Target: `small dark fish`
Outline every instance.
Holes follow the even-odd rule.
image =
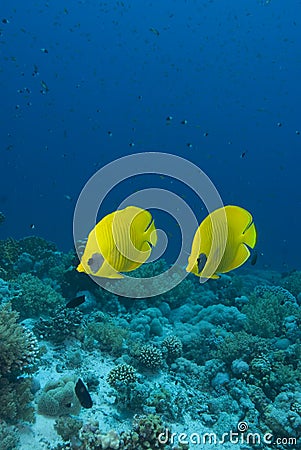
[[[246,151],[245,151],[241,153],[240,157],[243,158],[246,156]]]
[[[68,302],[66,305],[66,308],[74,308],[78,306],[79,306],[85,302],[85,295],[81,295],[81,296],[76,297]]]
[[[49,88],[46,83],[46,82],[42,80],[40,83],[43,91],[47,93],[48,91],[49,93]]]
[[[148,30],[150,31],[157,36],[161,35],[160,34],[160,33],[156,28],[152,27]]]
[[[250,261],[251,265],[253,266],[255,265],[257,261],[258,255],[257,251],[254,251]]]
[[[5,221],[5,217],[4,212],[3,214],[0,210],[0,224],[4,222]]]
[[[86,387],[80,378],[79,378],[75,386],[75,393],[80,403],[83,407],[88,409],[92,407],[93,403],[90,395]]]
[[[35,225],[33,224],[34,223],[30,224],[30,227],[31,229],[35,229]]]
[[[207,256],[203,253],[201,253],[198,258],[197,260],[198,268],[198,273],[201,273],[205,266],[207,261]]]

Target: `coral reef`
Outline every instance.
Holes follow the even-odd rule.
[[[19,439],[16,430],[12,427],[7,425],[3,422],[0,421],[0,440],[1,450],[13,450],[17,448],[18,448]]]
[[[62,437],[63,441],[74,441],[78,440],[79,436],[79,432],[81,429],[83,425],[83,421],[73,417],[67,417],[63,416],[65,417],[60,417],[55,421],[54,428],[58,434]]]
[[[101,313],[96,313],[89,316],[89,321],[86,326],[85,337],[85,341],[84,343],[85,347],[93,347],[93,341],[96,341],[98,343],[98,347],[102,350],[110,353],[114,355],[121,355],[124,341],[127,335],[127,330],[115,324],[112,319],[105,315]]]
[[[154,370],[156,370],[162,367],[163,363],[163,355],[160,349],[151,344],[147,344],[140,347],[135,355],[140,364],[145,367]]]
[[[167,352],[167,359],[168,361],[172,361],[177,358],[181,356],[183,347],[181,340],[176,336],[172,335],[169,335],[163,340],[162,345],[166,350]]]
[[[300,272],[285,274],[262,270],[234,275],[228,274],[202,285],[190,276],[170,291],[153,298],[124,299],[97,286],[90,278],[76,272],[73,252],[66,254],[57,251],[53,245],[37,238],[27,238],[20,241],[12,240],[0,241],[0,320],[0,438],[5,450],[18,449],[17,439],[22,435],[22,421],[34,421],[36,411],[48,418],[39,417],[32,431],[42,422],[55,423],[51,431],[55,442],[42,441],[51,450],[98,450],[187,449],[188,445],[161,443],[158,438],[159,433],[171,429],[182,430],[191,423],[200,427],[200,432],[222,433],[235,428],[239,421],[246,420],[255,433],[271,432],[276,436],[300,437],[301,353]],[[75,383],[84,373],[87,389],[96,398],[92,408],[82,409],[75,394]],[[167,269],[167,264],[161,260],[141,267],[133,276],[151,277]],[[85,295],[86,302],[80,308],[66,308],[67,301],[78,295]],[[37,342],[42,343],[44,355],[39,361],[39,371],[33,381],[30,375],[35,370],[39,353]],[[142,297],[145,287],[142,279],[139,288]],[[34,395],[37,407],[35,412],[32,403]],[[59,372],[58,380],[48,381]],[[46,385],[39,393],[40,384]],[[16,422],[19,429],[11,428]],[[79,418],[70,416],[80,414]]]
[[[35,323],[34,330],[35,334],[40,337],[39,338],[48,340],[55,343],[60,343],[64,341],[67,337],[73,337],[77,336],[80,332],[83,319],[83,315],[81,311],[77,309],[58,308],[52,313],[50,317],[46,318],[41,318]]]
[[[18,313],[12,310],[9,302],[0,308],[0,333],[1,337],[0,344],[0,377],[7,376],[12,373],[16,375],[29,372],[31,367],[34,366],[37,361],[38,353],[38,343],[32,332],[21,325],[17,323]]]
[[[127,364],[119,364],[110,371],[107,377],[107,381],[111,387],[117,388],[120,384],[128,385],[129,384],[134,383],[138,380],[135,368]]]
[[[156,415],[151,414],[144,416],[136,416],[133,422],[133,426],[131,430],[123,432],[119,434],[114,429],[107,432],[102,432],[97,421],[91,422],[83,426],[79,433],[79,437],[75,448],[79,450],[101,450],[105,449],[114,450],[129,450],[162,449],[160,448],[170,449],[170,446],[165,443],[161,443],[159,437],[160,433],[165,433],[166,427],[161,418]],[[55,450],[73,448],[75,447],[58,446]]]
[[[294,271],[294,272],[287,274],[281,281],[281,286],[290,292],[293,296],[298,297],[298,296],[301,292],[301,271]]]
[[[21,325],[17,323],[18,313],[12,310],[9,302],[0,307],[0,333],[1,337],[0,344],[0,419],[13,422],[21,418],[28,421],[33,421],[33,409],[30,404],[33,398],[30,389],[31,382],[30,378],[26,378],[25,375],[33,372],[39,355],[39,351],[37,341],[32,332]]]
[[[47,383],[38,399],[37,405],[38,407],[38,413],[46,416],[57,417],[70,414],[78,414],[81,408],[80,403],[75,393],[75,387],[76,377],[65,376],[56,381],[51,381]]]
[[[57,308],[64,305],[64,298],[49,285],[44,283],[37,277],[31,274],[25,274],[25,273],[18,276],[16,280],[11,283],[11,287],[13,291],[12,305],[20,314],[21,318],[36,317],[42,314],[48,315],[53,313]]]
[[[246,330],[254,335],[260,336],[266,338],[270,338],[276,336],[281,336],[283,333],[283,327],[285,318],[292,315],[296,315],[301,318],[300,312],[297,308],[297,303],[295,297],[290,292],[283,288],[278,286],[259,286],[255,288],[253,295],[250,296],[249,301],[241,310],[246,314],[247,318]]]

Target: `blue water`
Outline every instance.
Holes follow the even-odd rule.
[[[225,203],[243,206],[253,214],[258,231],[259,267],[270,267],[284,271],[300,267],[300,167],[301,161],[300,82],[301,2],[297,0],[286,2],[280,0],[262,1],[251,0],[187,1],[174,0],[156,1],[33,1],[1,0],[0,23],[0,84],[1,94],[0,125],[1,147],[0,208],[7,220],[0,228],[0,239],[10,236],[17,238],[35,234],[56,242],[61,250],[72,248],[72,219],[77,198],[88,179],[100,168],[119,157],[145,151],[165,152],[183,157],[198,165],[212,180]],[[132,183],[127,182],[115,189],[101,207],[101,215],[115,210],[124,197],[141,188],[155,185],[179,193],[194,209],[199,222],[206,214],[188,187],[148,175]],[[177,224],[162,213],[154,214],[157,226],[169,232],[171,237],[167,257],[173,258],[180,240]]]

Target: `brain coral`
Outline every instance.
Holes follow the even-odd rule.
[[[80,403],[75,393],[75,384],[76,378],[65,376],[54,382],[52,381],[46,384],[38,400],[38,413],[48,416],[56,417],[71,414],[78,414],[81,407]]]

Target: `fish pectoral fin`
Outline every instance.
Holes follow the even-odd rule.
[[[147,236],[147,240],[148,242],[151,246],[152,247],[156,246],[158,237],[157,236],[157,232],[155,226],[154,220],[153,219],[151,223],[149,226],[146,231]]]
[[[252,222],[247,228],[244,232],[243,235],[244,236],[243,241],[248,247],[253,248],[254,248],[256,244],[257,238],[256,228],[254,222]]]
[[[115,279],[120,279],[125,277],[120,273],[115,270],[107,261],[104,261],[99,271],[95,274],[94,275],[99,277]]]
[[[239,267],[244,264],[249,257],[250,255],[250,251],[247,246],[243,243],[239,245],[237,252],[234,259],[233,260],[227,267],[223,272],[228,272],[234,269]]]

